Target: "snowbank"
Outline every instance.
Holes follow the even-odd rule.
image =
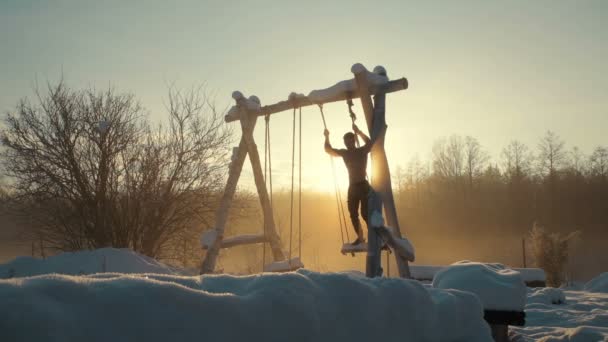
[[[154,259],[136,253],[129,249],[123,249],[106,248],[90,251],[82,251],[70,253],[64,253],[49,257],[45,259],[40,259],[29,257],[19,257],[8,263],[4,264],[0,264],[0,278],[25,277],[54,273],[70,275],[92,274],[102,272],[135,273],[179,274],[178,270],[163,264]]]
[[[528,295],[527,304],[534,303],[546,304],[548,305],[553,304],[557,305],[566,303],[564,292],[558,288],[554,288],[549,287],[545,288],[531,289]]]
[[[593,341],[608,341],[608,293],[597,293],[581,291],[566,291],[560,289],[540,288],[530,290],[528,297],[528,302],[525,308],[526,314],[526,327],[511,327],[511,340],[515,342],[554,341],[588,342]],[[565,297],[565,301],[558,305],[551,303],[558,297],[558,293]]]
[[[514,311],[522,312],[526,302],[526,286],[519,272],[507,268],[500,264],[487,264],[464,261],[452,265],[438,272],[433,279],[433,287],[444,289],[455,289],[472,292],[478,296],[483,304],[484,309],[489,310]]]
[[[593,292],[597,292],[608,293],[608,272],[606,272],[601,274],[587,283],[584,287],[586,291]]]
[[[428,289],[415,281],[391,278],[368,278],[342,273],[321,274],[303,270],[297,272],[281,274],[266,274],[242,277],[213,275],[198,277],[147,274],[142,275],[104,274],[88,276],[51,275],[0,280],[0,330],[7,341],[163,341],[332,341],[491,341],[490,330],[483,320],[481,304],[473,294],[451,290]]]
[[[447,268],[449,266],[425,265],[410,265],[410,269],[413,280],[414,279],[422,281],[432,281],[435,275],[441,271]],[[526,285],[531,287],[544,286],[545,280],[545,274],[543,270],[538,268],[514,268],[512,269],[520,273]]]

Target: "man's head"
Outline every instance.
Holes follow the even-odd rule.
[[[355,147],[355,134],[351,132],[346,132],[343,137],[345,146],[348,148],[346,149],[354,149]]]

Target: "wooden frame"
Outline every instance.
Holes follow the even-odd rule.
[[[225,122],[241,121],[242,135],[239,146],[230,166],[229,175],[216,217],[215,235],[209,246],[201,267],[201,273],[210,273],[214,271],[220,249],[247,243],[257,243],[268,241],[271,246],[274,261],[283,261],[285,257],[275,225],[273,214],[264,180],[257,147],[253,138],[253,130],[258,117],[277,113],[295,108],[360,98],[369,132],[375,143],[371,152],[372,168],[378,172],[372,175],[371,184],[379,197],[370,208],[381,213],[383,207],[387,225],[392,227],[396,237],[401,237],[400,229],[394,202],[390,178],[390,172],[384,146],[384,137],[386,132],[385,113],[385,94],[408,89],[408,79],[402,78],[378,85],[367,79],[371,73],[360,64],[356,64],[351,69],[357,89],[338,93],[320,102],[305,96],[299,96],[262,107],[251,108],[251,102],[239,92],[234,92],[233,97],[236,102],[236,111],[231,110],[225,118]],[[228,214],[245,159],[249,155],[253,170],[256,187],[264,215],[266,239],[255,236],[248,239],[235,238],[224,240],[224,235]],[[380,249],[385,229],[383,225],[375,228],[368,227],[369,236],[367,275],[371,277],[380,275],[381,254]],[[400,253],[392,253],[396,256],[400,276],[409,278],[410,274],[407,259]],[[386,76],[383,67],[376,70]],[[231,244],[236,241],[240,243]]]

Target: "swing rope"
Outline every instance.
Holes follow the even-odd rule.
[[[296,124],[296,106],[293,110],[292,131],[292,150],[291,181],[290,204],[290,224],[289,247],[289,264],[291,267],[293,248],[292,242],[293,240],[293,227],[294,205],[294,186],[295,164]],[[301,163],[302,142],[301,113],[301,107],[299,107],[299,159],[298,172],[299,178],[298,183],[298,256],[301,261],[302,233],[301,235],[302,227],[301,202],[302,195],[301,186],[301,172],[302,168]]]
[[[265,186],[268,186],[269,182],[269,190],[270,204],[271,210],[274,214],[273,207],[273,200],[272,177],[272,173],[270,153],[270,127],[269,122],[270,116],[266,114],[265,119],[265,129],[264,152],[264,178]],[[262,270],[263,272],[266,260],[266,248],[267,226],[267,219],[268,218],[264,217],[264,240],[263,245]]]
[[[357,118],[355,113],[352,108],[354,105],[352,99],[349,97],[347,100],[348,109],[353,126],[354,125]],[[359,139],[357,134],[355,134],[355,143],[357,147],[360,147],[360,144]]]
[[[347,227],[347,223],[344,208],[342,203],[341,192],[338,185],[337,181],[337,177],[334,159],[330,155],[330,160],[331,164],[335,195],[338,212],[338,219],[340,227],[341,240],[343,245],[345,244],[345,234],[347,240],[350,241],[350,239]],[[319,104],[319,108],[325,130],[327,127],[323,109],[323,105]]]
[[[302,214],[301,216],[302,208],[302,117],[301,106],[299,109],[299,159],[298,164],[299,168],[298,172],[299,178],[298,191],[299,195],[298,202],[299,206],[298,213],[299,222],[298,223],[298,256],[301,262],[302,254],[301,250],[302,246]]]

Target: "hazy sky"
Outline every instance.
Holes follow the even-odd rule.
[[[349,66],[360,61],[370,69],[379,64],[384,65],[392,77],[408,77],[410,90],[387,95],[387,149],[391,166],[404,165],[417,152],[423,159],[429,155],[434,139],[452,134],[473,135],[495,157],[510,140],[518,139],[534,147],[546,130],[553,130],[568,142],[588,152],[596,145],[608,145],[608,1],[365,1],[66,1],[0,0],[0,111],[5,112],[13,108],[19,98],[31,94],[34,82],[57,81],[62,73],[72,87],[105,87],[110,83],[120,90],[134,92],[155,118],[162,119],[167,82],[184,88],[204,82],[216,93],[219,107],[231,105],[230,93],[238,89],[247,95],[255,94],[266,104],[285,99],[291,91],[306,93],[352,77]],[[317,187],[327,185],[329,162],[322,149],[322,124],[316,107],[303,109],[304,151],[304,184]],[[287,179],[290,151],[291,112],[273,115],[273,160],[277,178]],[[328,121],[335,146],[350,124],[344,103],[327,106]],[[259,148],[263,147],[263,129],[261,120],[256,132]]]

